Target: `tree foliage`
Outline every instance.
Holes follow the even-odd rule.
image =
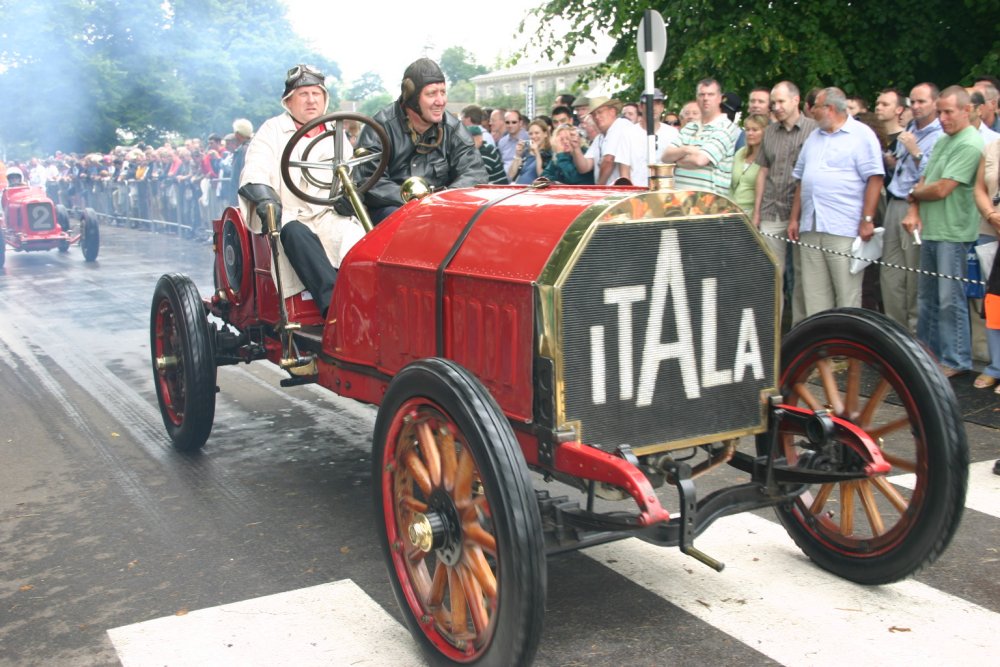
[[[467,52],[462,46],[451,46],[442,52],[439,65],[450,83],[454,84],[460,81],[467,81],[477,75],[487,73],[487,68],[476,63],[475,56]]]
[[[344,92],[345,99],[355,101],[363,101],[375,94],[385,92],[384,85],[380,75],[374,72],[370,71],[363,74],[360,78],[353,82],[349,88]]]
[[[337,65],[305,47],[284,18],[284,6],[265,0],[49,0],[42,2],[0,3],[0,132],[0,147],[16,154],[108,150],[122,134],[153,142],[171,131],[190,136],[229,132],[233,118],[247,117],[257,124],[278,111],[286,67],[303,62],[318,66],[331,78],[341,75]]]
[[[364,115],[373,116],[381,109],[392,103],[396,98],[387,92],[381,91],[371,95],[360,104],[358,111]]]
[[[637,30],[645,9],[658,10],[667,24],[668,44],[666,59],[656,75],[657,86],[668,92],[673,108],[694,97],[696,81],[711,75],[719,79],[725,89],[744,93],[757,85],[769,86],[787,78],[804,90],[817,85],[837,85],[850,94],[870,95],[888,85],[907,89],[921,81],[933,81],[941,87],[955,83],[969,83],[973,74],[1000,71],[1000,0],[923,0],[917,4],[904,0],[861,1],[821,0],[549,0],[533,11],[541,24],[534,39],[550,57],[564,51],[567,58],[602,32],[619,36],[606,62],[592,73],[600,78],[613,75],[628,83],[621,93],[635,99],[642,90],[644,80],[636,49]]]

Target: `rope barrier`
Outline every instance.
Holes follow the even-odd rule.
[[[126,222],[140,224],[148,224],[152,229],[167,228],[172,228],[189,233],[195,230],[190,225],[163,220],[133,217],[102,212],[94,211],[93,213],[96,217],[104,219],[106,223],[117,223]]]
[[[915,273],[936,278],[941,278],[958,281],[973,285],[986,286],[985,281],[971,279],[964,277],[947,275],[925,270],[902,266],[895,264],[878,260],[871,260],[834,250],[817,246],[800,241],[792,240],[784,236],[758,230],[761,235],[779,240],[786,241],[799,246],[806,247],[830,254],[863,261],[868,261],[872,264]]]

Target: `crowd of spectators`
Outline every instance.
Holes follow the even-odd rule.
[[[169,141],[158,147],[141,143],[131,146],[119,146],[106,153],[77,154],[57,152],[48,158],[32,158],[24,162],[0,163],[0,187],[6,187],[6,171],[16,167],[25,175],[27,185],[43,188],[53,201],[66,207],[90,208],[99,213],[138,223],[155,222],[174,223],[179,228],[196,237],[205,237],[213,217],[217,217],[225,206],[237,205],[234,174],[239,167],[244,145],[253,137],[252,124],[243,118],[233,123],[234,131],[224,137],[214,134],[209,135],[205,145],[196,137],[175,145]]]

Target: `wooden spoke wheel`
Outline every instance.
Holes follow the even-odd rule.
[[[930,357],[905,330],[875,313],[854,309],[826,311],[802,322],[785,339],[782,349],[781,393],[787,403],[817,410],[824,409],[863,428],[880,447],[892,469],[889,474],[861,480],[813,485],[789,503],[778,508],[778,516],[800,548],[819,565],[847,579],[869,584],[887,583],[908,576],[937,559],[957,529],[962,513],[967,482],[968,451],[963,425],[954,394]],[[796,436],[781,435],[782,452],[790,464],[822,465]],[[844,446],[843,462],[851,459]]]
[[[475,378],[451,361],[430,358],[408,366],[392,381],[376,420],[373,463],[375,503],[382,529],[383,546],[394,591],[411,632],[433,664],[513,665],[530,663],[539,642],[545,598],[546,572],[540,518],[524,459],[509,425],[492,398]]]
[[[202,301],[192,281],[184,275],[166,274],[160,278],[155,288],[151,311],[150,336],[154,382],[163,422],[175,447],[182,451],[197,451],[203,447],[211,431],[214,419],[217,368],[215,363],[210,328]]]

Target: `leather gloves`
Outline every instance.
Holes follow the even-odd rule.
[[[280,228],[282,208],[278,194],[268,185],[253,183],[247,183],[240,187],[238,194],[245,199],[253,203],[258,217],[261,221],[262,229],[268,232],[274,231]]]

